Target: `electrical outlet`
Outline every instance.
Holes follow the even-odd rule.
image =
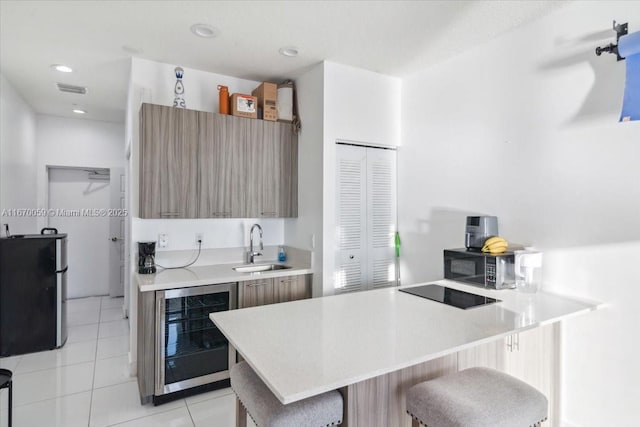
[[[166,248],[168,245],[168,238],[167,234],[163,233],[162,233],[158,235],[158,247],[161,248]]]
[[[196,244],[203,244],[204,242],[204,233],[196,233],[196,240],[195,238]]]

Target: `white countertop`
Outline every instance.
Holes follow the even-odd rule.
[[[391,288],[214,313],[209,316],[282,403],[286,404],[430,360],[508,335],[547,324],[598,308],[599,303],[585,302],[548,293],[525,294],[512,290],[490,290],[444,280],[434,282],[450,287],[502,300],[502,302],[464,310],[401,292],[396,288]]]
[[[236,282],[259,279],[307,274],[313,273],[312,269],[305,265],[288,262],[283,263],[293,268],[287,269],[261,272],[257,273],[239,273],[232,269],[245,264],[239,263],[208,265],[176,269],[159,269],[155,274],[142,274],[136,273],[139,289],[143,292],[223,283]]]

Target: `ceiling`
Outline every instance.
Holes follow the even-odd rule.
[[[124,121],[130,57],[134,56],[247,79],[279,81],[297,75],[312,64],[327,60],[401,77],[409,75],[547,14],[564,5],[563,1],[215,1],[16,1],[0,0],[0,71],[17,89],[37,113],[71,117],[73,106],[87,110],[85,118],[118,122]],[[212,39],[198,38],[189,31],[194,23],[207,23],[219,29],[219,35]],[[87,86],[87,95],[60,93],[55,86],[56,82]],[[284,46],[297,46],[300,53],[296,58],[283,57],[277,51]],[[67,74],[50,69],[50,64],[67,64],[75,71]]]

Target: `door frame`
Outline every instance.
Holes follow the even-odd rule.
[[[128,319],[129,311],[129,299],[128,295],[130,284],[129,278],[131,273],[130,256],[129,257],[130,245],[129,239],[131,223],[129,201],[129,187],[128,182],[129,176],[127,167],[123,165],[125,180],[124,192],[125,202],[125,208],[128,214],[125,217],[125,232],[124,241],[125,245],[124,254],[125,259],[124,266],[124,302],[123,309],[124,317]],[[44,181],[43,186],[41,192],[43,204],[44,208],[48,211],[50,205],[49,194],[50,170],[55,169],[80,170],[90,170],[97,169],[104,170],[119,169],[108,166],[97,165],[91,166],[74,166],[55,164],[46,164],[44,172]],[[38,229],[50,226],[48,214],[38,218]]]

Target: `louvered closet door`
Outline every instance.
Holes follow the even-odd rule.
[[[336,220],[337,234],[336,273],[335,282],[336,292],[346,292],[367,289],[366,252],[366,180],[367,176],[366,167],[366,150],[360,147],[337,145],[336,186],[337,201],[336,199],[337,216]]]
[[[337,234],[338,250],[336,256],[336,292],[345,292],[372,289],[396,285],[396,263],[394,247],[394,238],[396,230],[397,207],[396,202],[396,151],[337,144],[337,201]]]
[[[377,288],[391,286],[396,284],[396,262],[394,244],[397,214],[396,197],[396,152],[387,149],[366,148],[367,160],[367,202],[366,207],[367,215],[367,259],[368,285],[373,288]]]

